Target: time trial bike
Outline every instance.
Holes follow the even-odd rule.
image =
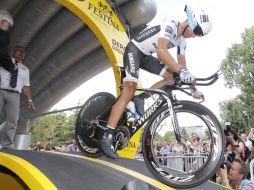
[[[126,147],[130,138],[142,127],[142,151],[144,160],[149,171],[160,181],[170,186],[180,188],[188,188],[196,186],[212,178],[215,173],[221,164],[224,154],[224,135],[219,121],[211,111],[199,102],[186,100],[178,100],[175,93],[179,91],[191,96],[191,91],[195,90],[196,86],[207,86],[213,84],[219,77],[219,71],[207,78],[197,78],[195,85],[191,84],[185,84],[180,81],[179,76],[174,79],[174,83],[165,85],[162,89],[138,88],[135,90],[149,94],[151,103],[137,121],[129,122],[128,117],[130,111],[126,109],[121,118],[116,129],[113,139],[113,147],[115,151],[120,150]],[[83,154],[89,157],[98,157],[103,154],[98,144],[98,140],[102,137],[102,129],[107,123],[112,106],[116,102],[116,98],[112,94],[105,92],[99,92],[88,99],[83,105],[80,110],[76,121],[75,132],[75,139],[79,148]],[[171,150],[165,154],[160,154],[160,149],[165,142],[172,145],[168,145]],[[192,136],[199,137],[199,141],[191,139]],[[124,74],[124,68],[120,69]],[[206,148],[202,147],[206,142]]]

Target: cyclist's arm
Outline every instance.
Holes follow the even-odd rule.
[[[186,68],[186,62],[185,55],[177,55],[177,59],[179,64],[182,66]]]
[[[168,49],[169,44],[169,40],[161,37],[158,40],[157,55],[160,60],[161,61],[173,72],[179,72],[179,71],[182,67],[182,65],[177,64],[176,60],[175,60],[169,52]]]
[[[186,63],[185,55],[186,45],[187,47],[186,39],[182,37],[181,36],[181,40],[178,46],[177,47],[177,59],[179,64],[186,68],[187,68]]]

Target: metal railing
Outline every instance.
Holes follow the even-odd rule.
[[[38,118],[43,116],[57,113],[62,112],[68,111],[76,109],[79,109],[83,106],[74,106],[76,107],[64,108],[66,109],[57,110],[49,112],[42,113],[37,115],[34,115],[28,118],[26,130],[26,132],[28,132],[31,126],[32,121]]]
[[[179,154],[174,153],[170,153],[166,156],[160,156],[156,157],[158,162],[162,164],[162,166],[174,169],[175,170],[185,173],[197,170],[199,168],[205,163],[209,155],[209,153],[205,153],[193,154],[194,153],[183,154],[177,153]]]

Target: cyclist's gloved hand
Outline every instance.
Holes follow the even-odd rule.
[[[196,99],[204,99],[204,94],[200,91],[196,89],[197,90],[192,91],[192,97]]]
[[[187,69],[183,68],[179,71],[180,78],[182,82],[187,83],[195,83],[195,76],[188,71]]]

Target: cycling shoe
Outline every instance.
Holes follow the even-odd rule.
[[[110,158],[114,159],[118,158],[118,155],[112,150],[111,146],[113,141],[113,137],[114,129],[106,128],[108,129],[104,130],[104,133],[102,137],[99,141],[99,145],[101,148],[101,149],[105,156],[109,157]]]
[[[111,148],[112,142],[112,138],[110,139],[103,136],[99,142],[99,144],[101,148],[102,152],[103,150],[104,155],[110,158],[114,159],[118,158],[118,156]]]

